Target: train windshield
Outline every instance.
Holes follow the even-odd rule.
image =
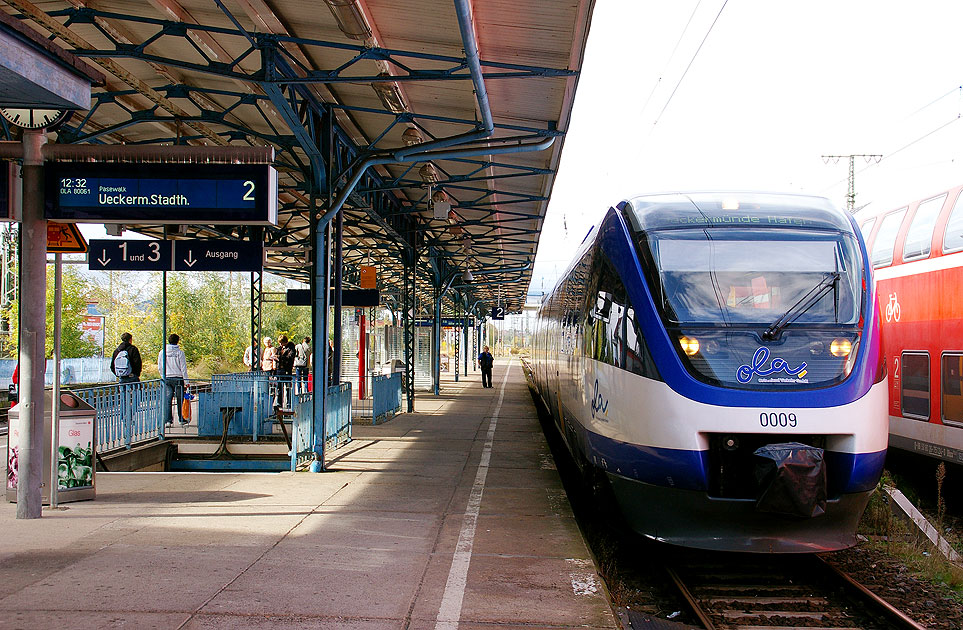
[[[681,324],[705,324],[715,326],[762,326],[771,331],[807,324],[811,326],[852,326],[858,323],[861,305],[862,268],[855,239],[851,235],[825,231],[785,230],[762,230],[748,231],[730,228],[708,228],[704,229],[655,231],[647,233],[648,245],[656,265],[663,312],[670,322]]]

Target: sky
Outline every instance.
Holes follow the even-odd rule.
[[[701,190],[759,190],[820,195],[845,208],[849,160],[823,160],[822,155],[882,154],[880,161],[856,158],[856,207],[891,208],[963,183],[963,95],[963,48],[959,43],[963,2],[924,0],[913,2],[850,0],[794,2],[774,0],[597,0],[571,119],[536,258],[530,292],[550,291],[590,227],[619,201],[642,193]]]

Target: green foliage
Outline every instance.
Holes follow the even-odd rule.
[[[205,272],[167,274],[167,334],[178,333],[194,378],[204,378],[214,373],[245,370],[241,358],[251,338],[250,321],[250,290],[249,275]],[[104,353],[109,357],[124,332],[131,333],[144,361],[143,378],[156,373],[156,360],[162,345],[163,282],[161,273],[82,272],[75,266],[65,265],[63,274],[62,357],[67,358],[93,356],[98,349],[81,334],[80,325],[87,311],[87,302],[95,302],[106,317]],[[284,333],[296,343],[305,335],[311,335],[311,309],[307,307],[289,307],[282,301],[264,301],[262,308],[262,335],[276,339]],[[53,334],[54,268],[47,266],[47,356],[52,356]],[[14,301],[4,314],[13,323],[10,356],[16,355],[18,302]],[[263,287],[265,293],[282,295],[288,285],[283,279],[266,276]]]
[[[98,347],[82,334],[80,327],[87,312],[87,301],[92,289],[91,284],[73,266],[64,266],[62,278],[61,345],[61,356],[66,359],[93,356]],[[45,354],[47,358],[53,357],[54,328],[55,268],[48,264],[46,271],[47,276],[46,293],[46,337]],[[18,296],[4,313],[11,323],[11,342],[9,346],[9,356],[14,357],[17,351],[19,330],[17,325],[20,301]]]
[[[193,378],[207,378],[210,374],[245,370],[242,361],[244,350],[250,342],[250,284],[248,275],[208,272],[168,273],[167,288],[167,334],[178,333]],[[117,272],[111,274],[98,274],[102,281],[95,291],[101,309],[108,313],[110,349],[120,341],[120,333],[131,332],[144,360],[144,378],[156,372],[156,360],[161,347],[162,332],[161,315],[163,301],[161,273],[124,274]],[[282,333],[297,340],[299,336],[310,335],[310,307],[287,307],[283,302],[264,302],[262,309],[262,335],[276,339]],[[282,293],[286,287],[285,280],[266,277],[263,290],[268,293]]]

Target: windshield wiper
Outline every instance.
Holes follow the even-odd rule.
[[[780,331],[811,308],[832,288],[835,292],[836,285],[841,277],[840,272],[834,271],[826,274],[811,290],[792,306],[763,332],[763,338],[770,341],[776,339]]]

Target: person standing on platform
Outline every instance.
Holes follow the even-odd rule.
[[[494,360],[492,355],[489,350],[489,346],[483,346],[483,352],[478,357],[478,361],[481,371],[483,387],[488,388],[492,388],[492,372]]]
[[[288,339],[286,335],[281,335],[278,340],[279,344],[277,350],[277,371],[280,383],[279,403],[281,408],[287,409],[291,409],[292,377],[293,369],[297,354],[295,344]]]
[[[265,348],[262,355],[261,364],[261,370],[272,375],[276,374],[277,360],[277,354],[273,344],[273,340],[269,337],[265,337],[264,340]]]
[[[172,403],[176,403],[177,411],[181,426],[187,425],[190,421],[184,419],[182,402],[184,394],[184,388],[187,383],[187,366],[185,353],[178,344],[180,337],[176,334],[171,334],[168,339],[168,343],[165,348],[158,353],[158,367],[164,359],[166,374],[162,374],[165,384],[165,402],[163,406],[163,412],[165,424],[173,424],[171,408]]]
[[[124,332],[121,336],[121,343],[114,351],[111,359],[110,368],[111,372],[117,377],[120,383],[129,383],[138,382],[142,367],[142,360],[138,348],[132,344],[132,335],[128,332]]]
[[[244,366],[251,370],[256,370],[254,353],[253,350],[253,345],[248,345],[244,352],[242,361],[243,361]]]
[[[302,343],[295,345],[296,356],[294,362],[296,393],[303,393],[307,391],[306,383],[311,357],[310,337],[304,336]]]

